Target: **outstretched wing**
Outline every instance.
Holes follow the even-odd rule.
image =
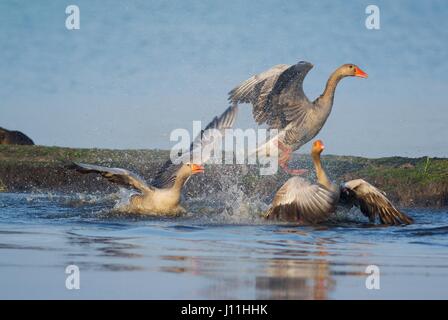
[[[151,185],[155,187],[160,189],[167,188],[171,188],[174,184],[177,177],[177,174],[180,168],[182,167],[183,163],[173,163],[170,159],[165,162],[156,175],[154,179],[151,183]]]
[[[122,186],[131,187],[136,190],[142,192],[149,192],[152,188],[148,186],[144,180],[135,174],[127,170],[119,168],[111,168],[95,165],[79,163],[74,163],[70,165],[70,169],[74,169],[81,173],[96,173],[100,174],[107,179],[112,182]]]
[[[183,163],[192,163],[203,164],[211,157],[214,144],[224,136],[224,130],[232,127],[236,119],[238,111],[238,107],[235,105],[228,108],[218,117],[214,117],[212,121],[206,126],[191,144],[189,150],[185,152],[179,152],[178,158],[173,161],[171,159],[167,160],[158,173],[152,184],[156,187],[161,188],[168,188],[173,185],[178,171],[182,166]]]
[[[306,96],[303,91],[303,81],[306,75],[313,66],[311,63],[302,61],[292,66],[284,65],[277,65],[267,71],[252,77],[241,84],[229,92],[229,100],[234,103],[247,102],[253,104],[253,114],[257,123],[261,124],[266,123],[272,128],[280,129],[286,127],[289,122],[293,121],[297,121],[304,118],[312,105]]]
[[[381,223],[389,225],[409,224],[413,223],[413,219],[408,216],[397,209],[394,206],[382,191],[362,179],[356,179],[344,183],[341,187],[341,202],[346,202],[350,204],[353,204],[359,207],[362,213],[368,217],[373,223],[378,216]]]
[[[283,64],[279,64],[274,66],[266,71],[259,74],[253,76],[240,84],[229,92],[228,100],[234,104],[241,103],[250,103],[254,105],[260,104],[264,104],[265,100],[267,96],[274,86],[278,78],[284,71],[290,67],[290,65]]]
[[[264,216],[269,219],[277,219],[291,221],[303,221],[309,223],[316,223],[325,220],[334,210],[338,199],[338,195],[328,190],[324,186],[317,184],[312,184],[303,178],[297,177],[292,177],[279,189],[274,198],[271,206]]]
[[[206,163],[210,158],[212,154],[213,146],[217,143],[223,138],[225,133],[225,129],[229,129],[232,128],[235,122],[238,111],[238,105],[234,105],[227,108],[219,117],[215,116],[211,122],[207,125],[195,139],[190,146],[189,154],[191,159],[201,159],[200,163]],[[199,158],[195,157],[200,156]]]

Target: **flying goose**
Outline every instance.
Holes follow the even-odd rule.
[[[313,66],[310,62],[301,61],[294,65],[279,64],[266,71],[251,77],[229,92],[229,101],[235,105],[239,103],[252,103],[254,120],[260,125],[265,123],[272,129],[278,129],[278,134],[257,150],[259,155],[267,154],[270,147],[277,147],[279,152],[279,164],[287,173],[299,175],[307,171],[302,169],[289,169],[288,164],[291,158],[291,154],[316,136],[324,125],[331,111],[336,87],[340,80],[349,76],[367,78],[367,74],[354,64],[345,64],[336,69],[329,77],[324,91],[315,101],[310,101],[306,96],[303,90],[303,80]]]

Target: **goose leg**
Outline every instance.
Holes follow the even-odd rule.
[[[286,172],[292,175],[300,175],[305,173],[309,170],[303,169],[293,169],[289,168],[288,164],[292,156],[292,149],[284,145],[284,144],[278,140],[277,145],[280,151],[279,154],[279,164],[282,169]]]

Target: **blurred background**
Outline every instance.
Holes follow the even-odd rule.
[[[192,129],[192,120],[203,120],[203,125],[227,108],[227,92],[245,79],[276,64],[292,64],[305,59],[315,64],[304,82],[305,92],[311,100],[320,94],[330,73],[342,63],[355,63],[370,75],[368,79],[347,78],[338,85],[332,113],[318,137],[324,140],[328,154],[356,155],[374,157],[397,155],[408,156],[448,156],[448,108],[446,99],[448,86],[448,7],[446,1],[253,1],[230,0],[222,1],[191,0],[109,1],[18,1],[0,1],[0,126],[25,132],[38,144],[74,147],[123,148],[171,148],[175,143],[169,140],[170,131],[177,128]],[[381,30],[368,30],[365,26],[365,9],[370,3],[380,7]],[[80,8],[81,30],[67,30],[65,8],[73,3]],[[249,105],[241,107],[237,127],[256,127]],[[308,152],[310,146],[306,146],[298,152]]]

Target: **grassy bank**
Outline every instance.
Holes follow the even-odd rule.
[[[64,168],[67,163],[75,161],[127,168],[138,173],[150,181],[160,166],[168,157],[168,151],[160,150],[118,150],[96,149],[80,149],[34,146],[16,146],[0,145],[0,191],[24,192],[108,192],[117,188],[94,175],[82,175]],[[369,159],[360,157],[327,155],[323,157],[324,164],[332,179],[338,182],[354,178],[363,178],[387,192],[390,198],[402,206],[416,206],[439,207],[448,205],[448,159],[434,158],[412,158],[394,157],[375,159]],[[289,178],[283,171],[271,176],[259,176],[257,166],[227,165],[207,165],[206,174],[195,177],[188,183],[185,192],[186,196],[204,196],[208,193],[217,191],[232,192],[237,188],[250,196],[254,196],[269,201],[276,190]],[[311,162],[308,156],[298,155],[291,166],[298,166],[310,169],[309,178],[314,179]]]

